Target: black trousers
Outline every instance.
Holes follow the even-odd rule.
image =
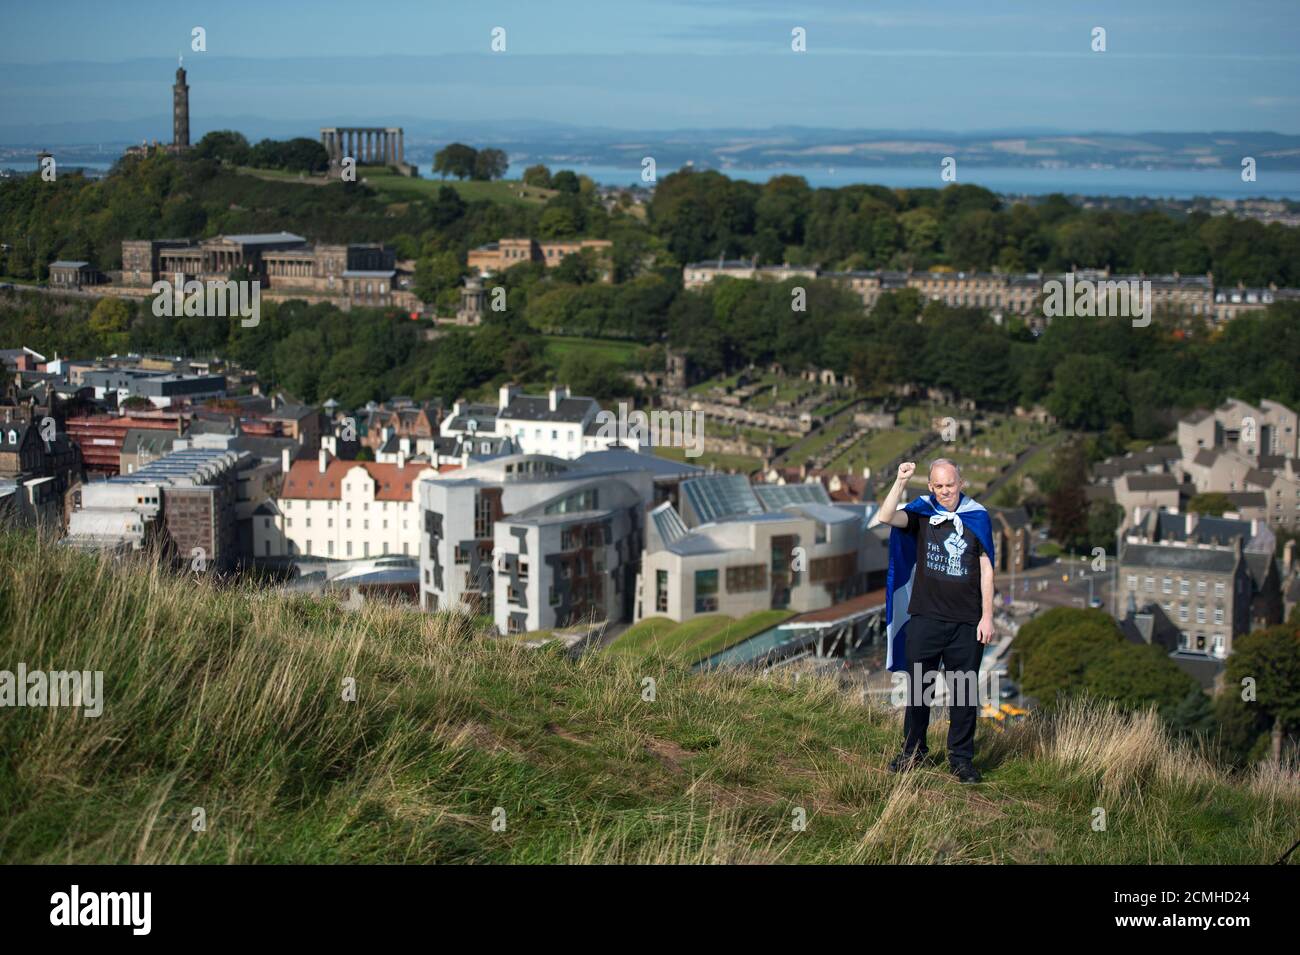
[[[904,724],[904,751],[924,756],[928,753],[927,736],[930,713],[929,701],[934,697],[933,681],[944,679],[948,684],[950,724],[947,741],[949,762],[972,761],[974,754],[974,740],[979,708],[977,691],[979,669],[985,646],[977,640],[977,623],[956,623],[915,615],[907,622],[906,649],[908,664],[908,695]],[[943,673],[937,671],[942,661]]]

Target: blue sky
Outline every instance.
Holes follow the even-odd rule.
[[[7,3],[0,43],[0,130],[26,124],[147,123],[161,134],[168,121],[170,75],[181,52],[190,72],[195,132],[251,117],[312,132],[320,123],[442,121],[550,122],[627,129],[752,128],[791,125],[888,130],[988,131],[1039,128],[1082,132],[1254,130],[1300,133],[1300,4],[1297,0],[1099,0],[935,0],[781,3],[764,0],[552,0],[494,3],[225,0],[217,3],[63,0],[57,6]],[[1096,25],[1107,29],[1107,52],[1090,50],[1090,33]],[[207,31],[207,52],[189,51],[194,25]],[[491,29],[505,27],[507,52],[490,52]],[[790,50],[793,27],[806,29],[808,52]]]

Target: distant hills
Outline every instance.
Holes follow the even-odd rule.
[[[440,146],[456,140],[505,149],[513,166],[539,161],[550,165],[639,166],[642,156],[653,155],[662,170],[690,163],[703,168],[761,169],[771,167],[872,167],[929,166],[950,155],[963,165],[1026,168],[1102,168],[1178,170],[1236,170],[1247,155],[1271,170],[1300,170],[1300,136],[1265,132],[1152,133],[1122,134],[1032,130],[956,133],[939,131],[853,130],[784,126],[765,129],[729,129],[637,131],[520,121],[444,122],[401,116],[370,118],[365,124],[402,125],[406,130],[406,157],[425,165]],[[171,136],[165,116],[131,121],[94,121],[0,126],[0,163],[28,158],[41,148],[59,147],[72,159],[110,158],[131,143]],[[253,140],[266,137],[316,136],[320,126],[347,122],[340,117],[290,123],[245,116],[217,118],[194,130],[195,138],[212,129],[236,128]]]

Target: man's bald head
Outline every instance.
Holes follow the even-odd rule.
[[[957,506],[964,483],[961,477],[959,465],[947,458],[939,458],[930,465],[928,485],[932,495],[944,507],[950,510]]]
[[[951,460],[944,458],[938,458],[930,465],[929,474],[929,478],[933,484],[936,478],[936,469],[941,469],[940,479],[947,483],[948,480],[953,480],[960,486],[962,480],[960,466]],[[951,474],[943,473],[942,469],[950,469]]]

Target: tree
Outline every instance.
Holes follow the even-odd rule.
[[[562,193],[572,194],[576,195],[580,190],[581,184],[577,175],[569,170],[561,170],[554,174],[552,178],[551,187]]]
[[[89,326],[96,334],[105,335],[126,331],[131,315],[131,309],[128,303],[120,298],[106,297],[98,300],[93,309],[89,321]]]
[[[1300,630],[1295,625],[1284,624],[1249,633],[1237,638],[1225,669],[1223,695],[1215,702],[1222,721],[1237,727],[1241,738],[1229,742],[1240,752],[1246,751],[1257,738],[1267,732],[1271,735],[1267,746],[1273,760],[1280,760],[1283,736],[1300,728]]]
[[[418,261],[414,278],[414,289],[423,302],[434,302],[457,289],[467,269],[461,265],[458,257],[454,252],[447,251],[425,256]]]
[[[526,168],[523,173],[522,180],[526,185],[538,188],[552,188],[551,172],[547,166],[540,164],[536,164]]]
[[[1188,510],[1194,513],[1217,517],[1222,517],[1225,511],[1231,510],[1232,504],[1224,492],[1210,492],[1194,495],[1188,503]]]
[[[193,153],[196,158],[212,159],[227,162],[233,165],[241,166],[249,163],[251,153],[249,143],[242,133],[230,130],[219,130],[207,133],[195,146]]]
[[[477,152],[473,147],[460,143],[452,143],[435,153],[433,164],[433,173],[441,175],[444,179],[449,175],[461,180],[472,177],[475,171]]]
[[[544,239],[565,238],[579,235],[582,230],[582,211],[570,197],[562,195],[552,199],[540,217],[538,224],[539,236]]]
[[[1088,502],[1084,487],[1086,483],[1086,464],[1080,442],[1070,440],[1057,449],[1054,455],[1048,502],[1048,514],[1052,536],[1068,550],[1075,550],[1085,544],[1088,538]]]
[[[1129,406],[1124,393],[1124,381],[1120,372],[1110,360],[1099,354],[1069,354],[1057,367],[1053,379],[1052,388],[1045,402],[1047,409],[1068,427],[1092,430],[1099,430],[1114,421],[1125,422],[1128,418]]]
[[[500,178],[504,176],[508,168],[508,163],[506,155],[501,149],[485,148],[477,152],[474,161],[472,179],[486,181]]]

